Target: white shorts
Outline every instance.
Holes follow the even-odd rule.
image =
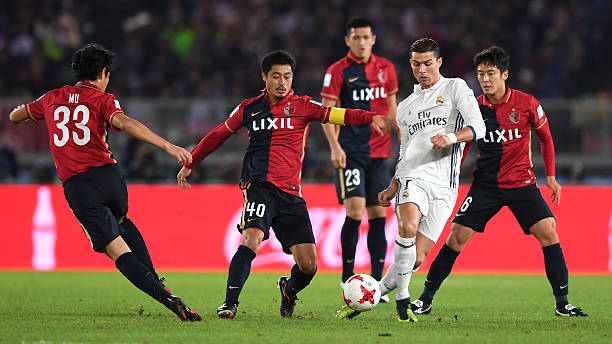
[[[448,219],[451,215],[457,198],[457,189],[453,188],[434,185],[418,179],[408,178],[396,178],[399,187],[396,201],[396,205],[410,202],[416,204],[421,212],[422,216],[418,228],[419,232],[434,242],[436,242],[441,234]]]

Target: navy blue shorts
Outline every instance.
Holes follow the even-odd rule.
[[[335,169],[334,174],[334,182],[339,203],[342,204],[345,198],[354,197],[364,197],[366,200],[366,206],[374,205],[378,205],[378,193],[386,189],[389,185],[391,178],[390,172],[386,158],[358,158],[354,159],[346,157],[346,168]]]
[[[459,208],[453,220],[453,222],[470,228],[478,232],[483,232],[487,222],[504,206],[508,206],[516,218],[525,234],[530,234],[530,227],[542,219],[554,216],[548,205],[544,200],[537,186],[533,184],[525,187],[508,189],[500,188],[481,187],[476,185],[472,185],[466,197]]]
[[[284,252],[291,255],[289,248],[295,244],[310,243],[315,244],[315,240],[310,219],[304,199],[281,190],[269,182],[257,183],[259,182],[245,183],[242,186],[244,200],[241,222],[237,226],[241,234],[243,229],[253,227],[261,229],[264,233],[264,240],[268,239],[270,235],[270,226],[274,230],[274,234],[281,244]]]
[[[126,217],[128,209],[128,197],[125,177],[118,164],[109,164],[92,168],[87,171],[71,177],[63,183],[64,194],[70,208],[81,225],[84,232],[90,241],[94,251],[103,252],[105,246],[124,232],[118,221]]]

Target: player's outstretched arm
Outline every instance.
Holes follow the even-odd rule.
[[[22,104],[13,109],[10,114],[9,117],[12,122],[16,124],[21,123],[28,120],[29,118],[25,105]]]
[[[380,136],[383,136],[387,134],[393,126],[393,120],[385,116],[378,115],[374,115],[372,121],[372,125],[373,127]]]
[[[128,117],[123,113],[119,113],[112,118],[112,125],[119,129],[140,140],[154,145],[164,150],[169,154],[175,157],[180,164],[188,164],[192,162],[192,158],[191,154],[183,148],[174,145],[153,132],[150,129],[140,122],[134,119]]]
[[[335,124],[327,123],[321,123],[324,134],[329,144],[331,153],[331,160],[334,168],[342,168],[346,167],[346,154],[339,143],[337,138],[339,133]],[[323,106],[329,106],[331,107],[335,105],[336,101],[325,98],[322,101]]]

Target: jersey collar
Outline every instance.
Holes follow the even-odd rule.
[[[84,87],[93,89],[101,91],[101,89],[97,86],[92,83],[85,81],[80,81],[76,83],[75,87]]]
[[[287,103],[292,97],[294,93],[294,92],[291,88],[288,94],[283,98],[279,100],[275,103],[273,104],[270,98],[266,89],[264,88],[262,91],[263,94],[270,105],[275,106],[281,105]]]
[[[370,62],[374,63],[376,58],[374,54],[372,53],[371,52],[370,60],[366,63],[363,59],[359,59],[349,50],[346,56],[349,59],[359,64],[365,64],[369,64]]]
[[[434,90],[438,88],[442,85],[444,80],[446,80],[446,78],[444,76],[440,75],[440,79],[431,87],[427,89],[422,89],[420,84],[418,83],[414,85],[414,89],[413,92],[421,92],[430,90]]]
[[[500,104],[507,104],[509,101],[512,94],[512,89],[506,86],[506,93]],[[498,104],[491,104],[488,100],[486,96],[486,95],[483,94],[483,104],[490,108],[494,108],[496,105],[500,105]]]

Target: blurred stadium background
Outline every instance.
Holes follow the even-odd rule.
[[[4,183],[58,183],[49,148],[45,125],[12,126],[7,115],[13,107],[36,98],[52,88],[74,83],[70,69],[70,59],[74,50],[90,41],[100,43],[117,53],[108,91],[117,95],[126,113],[143,122],[175,143],[190,148],[226,117],[242,99],[255,96],[263,86],[259,70],[259,59],[270,50],[282,48],[294,54],[298,63],[293,89],[299,94],[308,94],[318,101],[325,68],[347,52],[343,39],[345,22],[353,16],[368,16],[374,23],[378,40],[373,52],[391,60],[397,68],[400,89],[398,101],[409,95],[415,82],[410,69],[407,52],[412,41],[424,36],[432,37],[440,43],[444,60],[442,71],[446,77],[464,77],[477,94],[481,94],[471,63],[472,55],[484,48],[496,43],[511,54],[510,86],[532,93],[540,100],[549,117],[557,155],[557,175],[562,184],[612,184],[612,88],[609,62],[612,57],[612,3],[607,0],[521,0],[505,2],[462,2],[447,0],[422,3],[397,0],[379,1],[277,1],[255,0],[240,1],[150,0],[119,1],[23,0],[2,3],[0,14],[0,136],[0,181]],[[110,139],[111,149],[126,171],[131,183],[175,183],[176,163],[153,147],[114,133]],[[192,179],[196,183],[237,183],[247,135],[242,131],[199,166]],[[330,182],[332,173],[328,147],[319,125],[313,125],[308,146],[304,175],[305,182]],[[472,155],[463,166],[462,181],[469,182],[475,159]],[[543,177],[543,165],[535,137],[534,162],[538,176]]]

